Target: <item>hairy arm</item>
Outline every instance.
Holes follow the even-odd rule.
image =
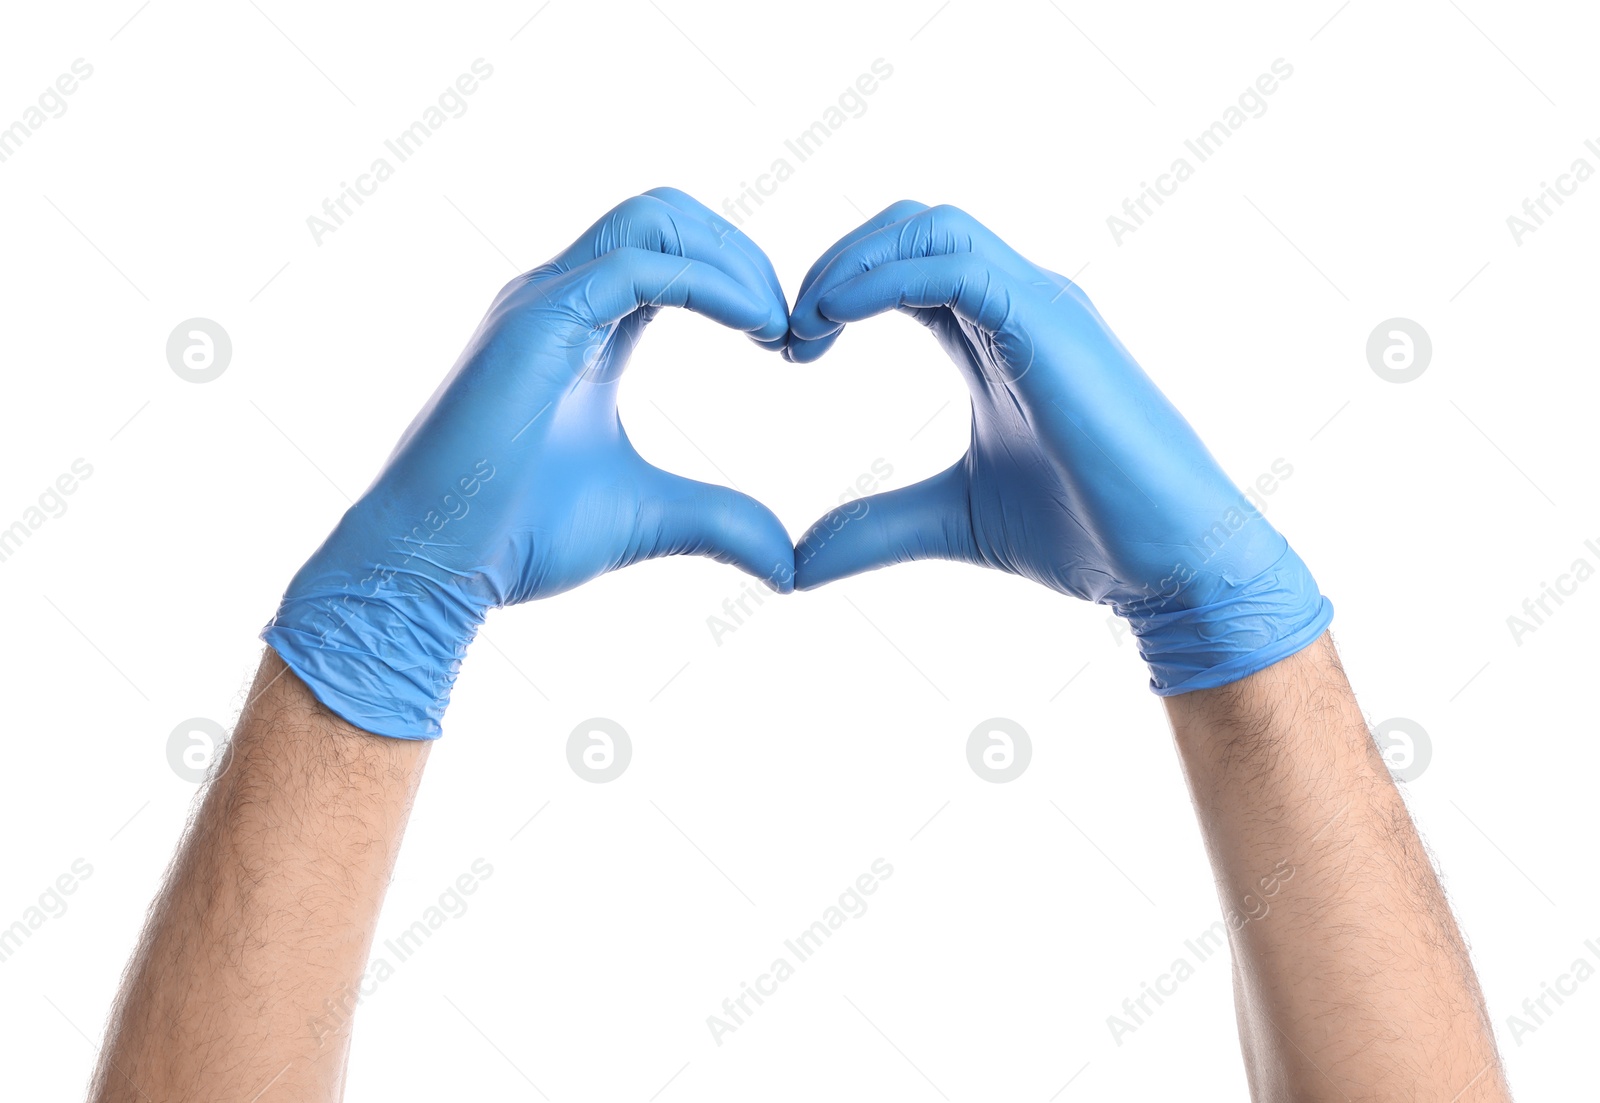
[[[382,472],[293,578],[263,636],[271,646],[232,742],[232,760],[212,783],[156,901],[112,1016],[92,1097],[97,1100],[323,1100],[339,1098],[355,993],[430,740],[437,738],[461,661],[489,609],[561,593],[614,568],[661,555],[699,554],[737,565],[782,593],[793,589],[793,549],[782,523],[761,503],[725,487],[693,482],[647,464],[619,430],[616,383],[644,328],[663,306],[685,307],[777,349],[787,332],[787,305],[770,262],[754,243],[682,191],[660,188],[620,203],[554,259],[506,284],[438,391],[408,429]]]
[[[1509,1099],[1483,1002],[1466,949],[1427,854],[1369,733],[1327,634],[1311,647],[1233,684],[1165,699],[1230,928],[1239,1029],[1253,1097],[1258,1100],[1394,1100],[1468,1103]]]
[[[153,907],[115,1006],[90,1098],[100,1103],[280,1099],[339,1099],[349,1036],[349,998],[368,956],[382,901],[430,743],[376,738],[325,710],[275,653],[268,650],[218,776],[212,780]]]
[[[1501,1073],[1470,963],[1427,856],[1375,749],[1325,633],[1334,613],[1307,566],[1260,512],[1259,499],[1294,469],[1280,457],[1242,493],[1075,283],[1028,260],[964,210],[904,200],[885,209],[824,252],[802,284],[790,316],[789,359],[806,364],[826,353],[844,328],[889,311],[909,314],[933,333],[968,382],[973,419],[969,450],[955,465],[928,479],[825,514],[800,541],[796,586],[805,591],[858,573],[916,559],[941,558],[1000,568],[1112,609],[1126,621],[1168,707],[1232,930],[1241,1030],[1254,1096],[1270,1100],[1425,1099],[1453,1103],[1506,1098]]]

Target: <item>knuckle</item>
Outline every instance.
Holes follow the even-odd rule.
[[[665,209],[665,204],[658,198],[645,193],[627,198],[612,211],[613,219],[632,221],[651,219]]]
[[[630,245],[645,245],[660,251],[682,252],[678,223],[678,212],[663,200],[650,195],[637,195],[626,200],[615,208],[608,219],[609,243],[614,249]]]
[[[937,220],[954,228],[967,228],[976,225],[976,220],[961,208],[950,204],[941,204],[930,209],[928,213]]]

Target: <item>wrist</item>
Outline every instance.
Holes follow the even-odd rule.
[[[430,586],[401,591],[392,589],[370,596],[330,590],[303,589],[298,578],[261,635],[322,705],[347,722],[367,732],[399,739],[435,739],[442,733],[441,723],[463,657],[482,620],[482,613],[445,589]]]
[[[1161,696],[1172,696],[1227,685],[1262,670],[1306,648],[1326,630],[1333,617],[1333,606],[1320,592],[1304,562],[1287,544],[1273,566],[1249,579],[1239,580],[1220,575],[1208,579],[1206,604],[1152,608],[1146,602],[1118,606],[1117,612],[1126,618],[1151,672],[1151,690]]]

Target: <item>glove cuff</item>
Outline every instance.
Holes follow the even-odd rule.
[[[463,604],[447,610],[434,602],[418,602],[406,614],[384,600],[340,594],[284,597],[275,617],[260,634],[323,704],[351,724],[373,734],[402,739],[431,740],[442,735],[441,722],[462,660],[481,620]]]
[[[1333,605],[1320,592],[1304,561],[1287,545],[1283,554],[1270,569],[1247,581],[1222,580],[1218,599],[1204,606],[1157,612],[1118,610],[1128,621],[1151,672],[1150,689],[1159,696],[1172,696],[1232,683],[1274,664],[1307,647],[1321,635],[1333,618]]]

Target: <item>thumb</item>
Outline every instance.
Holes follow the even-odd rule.
[[[778,593],[790,593],[794,586],[794,558],[789,533],[771,510],[752,497],[729,488],[656,471],[657,479],[642,516],[638,560],[684,554],[706,556],[737,567],[761,580]]]
[[[972,530],[964,459],[943,472],[912,486],[856,500],[821,517],[795,546],[796,589],[809,590],[842,578],[892,564],[924,559],[944,559],[981,563]]]

